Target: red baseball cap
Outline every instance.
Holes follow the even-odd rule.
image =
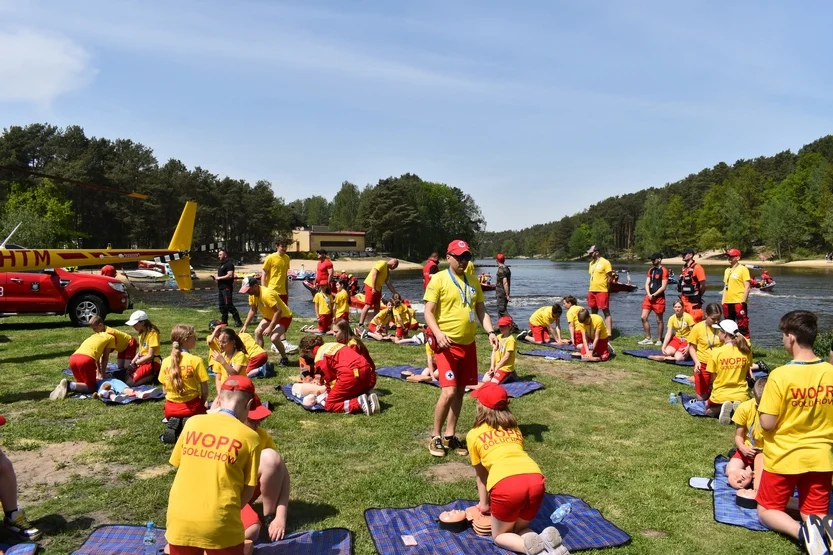
[[[271,415],[272,411],[261,403],[258,395],[254,393],[252,407],[248,413],[248,417],[250,420],[259,421],[264,419]]]
[[[741,256],[741,252],[737,249],[733,248],[728,250],[725,254],[730,257]]]
[[[508,316],[503,316],[498,319],[498,325],[499,327],[508,326],[512,326],[514,322],[511,316],[506,315]]]
[[[477,399],[480,403],[489,408],[497,410],[507,410],[509,402],[507,394],[505,389],[501,386],[492,382],[487,382],[478,389],[473,391],[471,394],[472,397]]]
[[[244,279],[240,292],[241,294],[249,292],[252,287],[259,284],[257,278],[253,277],[248,277]]]
[[[496,260],[501,263],[505,262],[505,255],[501,253],[498,253],[496,256]]]
[[[4,416],[0,415],[0,426],[2,426],[6,424],[6,419]]]
[[[252,382],[248,377],[241,375],[237,375],[228,377],[221,387],[221,390],[236,391],[244,391],[250,393],[253,397],[256,395],[254,386]]]
[[[454,256],[458,256],[467,253],[471,253],[469,246],[465,241],[461,240],[454,240],[449,243],[447,250],[447,254]]]

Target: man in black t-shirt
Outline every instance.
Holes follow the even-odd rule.
[[[496,260],[498,264],[498,268],[496,276],[496,295],[498,314],[499,317],[508,315],[507,308],[510,294],[511,274],[511,270],[505,263],[505,258],[504,254],[500,253],[496,255]]]
[[[222,323],[227,325],[229,314],[234,318],[235,324],[238,328],[242,327],[242,321],[238,312],[233,303],[233,283],[235,274],[234,272],[235,268],[233,263],[224,249],[218,250],[218,257],[220,264],[217,274],[211,277],[217,282],[218,288],[218,304],[221,315],[221,319]]]

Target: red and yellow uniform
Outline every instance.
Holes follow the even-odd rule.
[[[468,279],[472,280],[472,281],[476,279],[475,273],[476,271],[475,265],[474,265],[473,261],[469,260],[464,271],[465,274],[467,275]]]
[[[323,292],[319,291],[313,296],[313,302],[318,320],[318,332],[328,332],[332,327],[332,297],[329,295],[325,295]]]
[[[729,343],[714,349],[707,365],[707,372],[713,375],[712,391],[708,401],[712,405],[719,405],[727,401],[745,401],[749,399],[747,379],[752,361],[751,355],[745,355],[733,344]]]
[[[507,383],[514,380],[516,376],[514,367],[516,352],[516,338],[511,335],[504,337],[498,334],[498,347],[493,353],[493,365],[497,365],[508,352],[510,354],[507,360],[501,367],[495,367],[495,372],[493,378],[498,383]]]
[[[121,331],[108,326],[104,331],[114,337],[115,342],[115,346],[114,350],[118,353],[118,361],[131,361],[135,356],[138,345],[136,339],[127,333]]]
[[[472,465],[482,465],[488,473],[486,487],[490,494],[491,510],[494,517],[504,522],[513,522],[519,519],[533,520],[541,506],[545,492],[544,478],[539,467],[525,451],[523,435],[518,428],[505,430],[501,428],[495,429],[485,423],[467,432],[466,441]]]
[[[819,360],[808,362],[793,362],[775,369],[770,374],[759,407],[759,413],[777,417],[776,427],[769,431],[764,430],[764,471],[757,497],[758,503],[765,508],[783,510],[797,485],[799,493],[800,509],[803,514],[827,514],[833,470],[833,365]]]
[[[591,321],[589,325],[578,322],[577,327],[577,332],[586,334],[588,341],[592,342],[592,351],[594,355],[599,357],[603,360],[608,360],[611,355],[609,347],[609,337],[605,322],[602,316],[595,314],[590,314]],[[582,343],[581,348],[581,353],[585,354],[587,350],[586,344]],[[598,331],[598,339],[594,339]]]
[[[588,294],[588,307],[605,310],[609,308],[609,286],[608,275],[613,271],[610,262],[602,256],[595,260],[590,260],[589,267],[590,282]]]
[[[261,347],[257,344],[253,336],[248,333],[239,333],[238,335],[245,346],[248,358],[246,372],[248,372],[259,368],[268,361],[268,353]]]
[[[166,401],[164,411],[167,418],[176,417],[183,418],[205,413],[206,409],[201,397],[201,384],[208,382],[208,375],[205,364],[200,357],[187,352],[182,352],[180,356],[179,371],[184,390],[180,393],[175,390],[172,378],[172,360],[170,356],[165,358],[162,362],[159,376],[159,380],[165,389],[165,395]]]
[[[695,369],[695,392],[704,398],[708,397],[710,393],[712,385],[713,375],[708,372],[708,365],[714,350],[722,346],[723,344],[718,335],[717,330],[708,325],[704,320],[696,324],[691,330],[688,337],[689,346],[694,345],[699,366],[700,367]]]
[[[228,374],[226,369],[222,364],[217,361],[213,360],[214,353],[222,353],[225,361],[233,367],[240,368],[240,373],[244,373],[248,366],[249,359],[249,355],[245,352],[239,350],[235,350],[230,354],[223,352],[216,340],[212,341],[210,337],[206,339],[209,349],[209,366],[218,377],[217,382],[218,387],[228,379]]]
[[[315,369],[323,374],[328,393],[324,406],[326,411],[331,412],[356,413],[363,412],[357,398],[361,395],[365,394],[376,385],[376,374],[366,359],[355,351],[339,343],[326,343],[319,348],[314,359]]]
[[[389,275],[389,268],[386,261],[383,260],[375,262],[372,269],[377,271],[375,281],[371,281],[371,273],[364,279],[364,285],[365,305],[369,306],[375,310],[379,310],[381,299],[381,290],[388,279]]]
[[[367,329],[371,332],[386,333],[388,326],[393,320],[392,310],[386,308],[379,311],[370,322]]]
[[[408,331],[411,327],[410,325],[411,321],[408,307],[401,303],[397,306],[393,306],[391,316],[396,328],[396,338],[404,338],[408,336]]]
[[[678,287],[681,293],[685,312],[691,314],[696,324],[703,320],[702,301],[702,296],[700,293],[700,287],[706,280],[706,275],[703,267],[692,260],[690,264],[684,266],[681,271]]]
[[[674,334],[669,344],[678,351],[682,352],[686,352],[688,347],[688,338],[692,328],[696,325],[693,316],[687,312],[683,312],[682,317],[678,317],[675,313],[669,317],[667,325],[669,329],[673,330]]]
[[[178,469],[169,496],[166,538],[174,553],[175,546],[185,546],[206,549],[222,549],[244,544],[244,529],[240,515],[242,503],[241,495],[244,487],[257,487],[260,449],[260,439],[257,433],[230,415],[223,413],[213,413],[190,418],[186,423],[170,457],[170,463]]]
[[[293,314],[286,304],[274,290],[260,286],[257,295],[250,294],[248,298],[248,305],[257,307],[263,318],[267,320],[271,321],[278,309],[281,314],[279,321],[280,325],[287,329],[291,323]]]
[[[150,375],[158,376],[162,358],[160,354],[160,344],[159,331],[152,329],[148,329],[139,333],[138,340],[138,353],[140,358],[148,355],[152,352],[156,353],[150,361],[136,367],[132,376],[133,381],[137,382]]]
[[[76,381],[85,384],[92,392],[96,391],[97,377],[97,372],[100,360],[106,350],[113,350],[115,347],[115,338],[105,331],[93,334],[84,340],[69,359],[69,366]]]
[[[764,449],[763,429],[760,426],[758,408],[757,403],[753,397],[744,402],[736,409],[732,418],[733,422],[744,429],[746,437],[744,441],[745,445],[756,448],[760,450]],[[746,457],[737,449],[732,458],[737,458],[743,461],[746,466],[754,466],[754,457]]]
[[[483,292],[477,279],[471,279],[465,274],[455,276],[450,269],[435,274],[430,281],[424,295],[424,300],[435,304],[434,315],[439,329],[445,334],[452,345],[448,348],[435,353],[440,387],[476,385],[478,380],[475,338],[477,317],[475,307],[484,300]]]
[[[376,368],[375,363],[372,358],[369,351],[363,343],[361,345],[355,337],[351,337],[348,341],[347,346],[355,351],[356,353],[365,358],[368,363],[371,367],[375,373]]]
[[[530,329],[534,339],[538,342],[548,342],[551,338],[548,329],[556,319],[551,306],[545,306],[536,310],[529,319]]]
[[[582,338],[581,334],[578,329],[578,312],[583,308],[578,305],[573,305],[567,310],[566,315],[566,319],[568,323],[573,325],[573,344],[577,346],[582,344]]]
[[[342,319],[349,322],[350,300],[348,292],[344,289],[342,290],[336,293],[334,301],[335,320],[337,321]]]
[[[285,254],[274,252],[267,256],[264,260],[262,268],[264,273],[263,282],[264,286],[277,292],[282,298],[286,304],[288,299],[283,297],[287,296],[287,289],[288,271],[290,267],[290,258]]]
[[[745,284],[751,280],[749,269],[745,265],[737,264],[733,267],[727,268],[724,273],[724,286],[722,306],[724,318],[735,321],[741,334],[748,338],[750,337],[749,327],[748,308],[745,298]]]

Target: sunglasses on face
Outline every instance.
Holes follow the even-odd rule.
[[[467,262],[471,261],[472,257],[473,256],[469,253],[463,253],[465,254],[457,255],[453,255],[451,256],[460,262]]]

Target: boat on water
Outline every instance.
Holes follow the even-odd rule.
[[[609,293],[624,292],[635,292],[639,287],[630,283],[630,275],[628,270],[613,271],[613,280],[609,284]],[[619,278],[622,273],[626,274],[627,282],[625,283],[619,282]]]
[[[316,273],[312,271],[296,270],[292,269],[287,272],[287,275],[290,280],[302,281],[310,279],[314,279]]]
[[[777,283],[773,280],[765,284],[762,282],[755,282],[751,284],[752,288],[756,288],[763,292],[771,292],[774,288]]]

